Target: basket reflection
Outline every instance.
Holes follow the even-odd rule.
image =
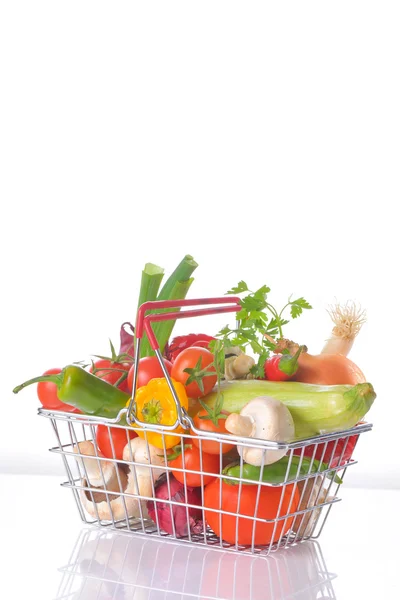
[[[332,581],[336,576],[327,570],[320,546],[316,541],[305,542],[265,557],[225,552],[220,550],[189,546],[178,542],[90,528],[82,530],[67,565],[61,567],[62,579],[55,600],[187,600],[191,598],[205,600],[281,600],[285,599],[314,600],[325,598],[335,599]]]

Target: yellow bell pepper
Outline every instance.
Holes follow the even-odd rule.
[[[165,378],[154,378],[145,386],[139,388],[136,393],[136,415],[138,420],[151,424],[165,425],[169,426],[174,424],[177,418],[177,411],[174,399]],[[171,435],[168,431],[161,433],[147,430],[147,441],[152,445],[162,449],[164,448],[168,449],[176,445],[181,440],[175,435]],[[188,410],[188,398],[184,386],[180,383],[172,380],[173,384],[182,407]],[[137,428],[137,432],[140,437],[145,438],[145,431]],[[175,433],[181,433],[185,430],[179,426],[172,431]]]

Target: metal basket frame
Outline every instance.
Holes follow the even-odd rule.
[[[337,474],[343,480],[348,467],[357,463],[349,458],[345,458],[348,441],[371,429],[372,424],[364,423],[347,430],[321,435],[290,443],[269,441],[222,434],[208,434],[196,428],[190,416],[180,404],[172,381],[165,366],[151,323],[164,320],[240,311],[239,297],[144,303],[139,309],[137,317],[133,388],[130,404],[114,419],[41,409],[38,414],[50,420],[58,443],[50,450],[62,456],[68,479],[62,486],[71,488],[82,520],[87,523],[119,530],[174,538],[189,543],[201,544],[215,548],[265,556],[272,552],[306,540],[319,538],[333,504],[340,501],[337,494],[341,483],[335,480]],[[174,425],[165,426],[140,422],[136,415],[135,401],[141,338],[145,332],[157,357],[175,402],[177,418]],[[252,447],[262,450],[263,457],[259,479],[251,482],[257,489],[256,501],[253,514],[240,513],[243,487],[250,483],[242,477],[243,459],[240,452],[240,476],[236,478],[223,475],[224,457],[222,450],[224,441],[236,445],[238,449]],[[161,468],[166,474],[169,498],[161,500],[155,497],[155,483],[161,465],[135,462],[128,433],[133,430],[141,432],[146,444],[147,457],[151,456],[148,433],[157,432],[162,440],[161,456],[165,464]],[[219,474],[209,474],[219,479],[219,509],[204,505],[204,476],[209,473],[203,471],[202,448],[205,441],[212,441],[220,446],[219,458],[220,464]],[[198,439],[200,454],[200,471],[178,469],[169,465],[164,435],[175,436],[180,447],[184,465],[185,447],[194,438]],[[262,479],[267,453],[282,449],[289,458],[285,478],[278,483],[264,483]],[[258,516],[261,490],[266,487],[282,488],[275,518],[268,519]],[[222,509],[222,480],[229,480],[239,486],[236,512]],[[95,427],[100,424],[107,426],[113,458],[106,458],[100,455],[95,442],[96,434]],[[201,507],[188,503],[186,479],[187,474],[198,474],[201,480]],[[129,460],[117,459],[112,436],[112,428],[124,429],[130,454]],[[177,502],[171,499],[170,485],[173,470],[183,472],[185,496],[184,502]],[[187,520],[187,535],[178,535],[175,527],[173,506],[185,507]],[[137,470],[148,469],[151,481],[152,496],[140,495]],[[204,526],[201,533],[192,533],[190,526],[189,508],[201,508]],[[158,512],[160,502],[169,507],[172,529],[168,534],[160,526]],[[117,476],[117,489],[108,490],[102,466],[110,462]],[[223,540],[223,523],[235,518],[236,534],[234,544]],[[259,546],[256,542],[257,523],[269,524],[271,533],[266,543]],[[251,543],[239,544],[239,527],[243,527],[244,519],[252,522]],[[206,525],[208,511],[219,514],[220,537]],[[97,467],[102,479],[100,487],[91,484],[87,466],[88,461]],[[207,304],[206,308],[174,312],[151,313],[146,315],[147,311],[170,309]],[[93,441],[94,455],[89,457],[81,452],[78,444],[83,441]],[[135,492],[127,491],[123,479],[123,473],[133,476]],[[312,447],[308,471],[301,473],[306,448]],[[119,498],[123,508],[123,515],[116,519],[112,502]],[[147,518],[146,503],[155,503],[155,522]],[[317,470],[313,470],[317,450],[321,450],[325,463],[319,462]],[[298,460],[296,475],[289,476],[295,452]],[[94,507],[92,519],[85,508],[85,495]],[[101,517],[97,506],[103,502],[109,518]],[[132,499],[136,500],[137,510],[134,516],[128,506]],[[339,440],[343,446],[339,458],[336,451]],[[179,426],[185,429],[184,434],[173,431]],[[289,496],[288,507],[284,508],[285,495]]]

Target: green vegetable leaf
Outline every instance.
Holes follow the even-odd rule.
[[[256,297],[253,295],[249,295],[240,300],[241,307],[248,312],[255,310],[256,311],[262,311],[266,306],[265,300],[261,297]]]
[[[256,298],[259,298],[265,300],[267,295],[271,290],[268,286],[264,285],[262,287],[257,290],[254,294],[255,299]]]
[[[257,362],[250,370],[250,371],[254,376],[256,378],[260,379],[264,379],[265,377],[264,366],[266,361],[269,357],[269,353],[270,354],[268,350],[263,349],[259,356],[259,358]]]
[[[289,298],[290,310],[292,318],[296,318],[302,314],[304,308],[305,309],[310,309],[313,307],[302,297],[301,297],[296,300],[292,301],[291,302]]]
[[[252,340],[250,343],[250,345],[252,349],[255,354],[259,354],[263,352],[263,348],[261,344],[256,340]]]
[[[227,325],[219,331],[217,335],[218,337],[222,337],[227,335],[232,332],[228,325]],[[209,346],[211,349],[212,352],[217,340],[212,340],[209,345]]]
[[[239,281],[238,285],[233,287],[228,291],[227,291],[225,295],[232,294],[238,294],[247,291],[249,291],[248,288],[247,284],[242,280],[240,281]]]

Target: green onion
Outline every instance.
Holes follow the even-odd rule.
[[[173,291],[174,287],[177,282],[184,283],[189,279],[194,271],[198,265],[195,261],[192,256],[188,255],[187,254],[167,280],[161,290],[156,300],[164,300],[181,299],[185,297],[173,296]]]
[[[138,305],[139,306],[147,301],[151,301],[156,300],[160,285],[164,275],[164,269],[154,264],[150,263],[146,263],[143,271],[142,272],[141,284]]]
[[[156,300],[176,300],[185,298],[193,281],[191,275],[198,265],[190,255],[186,255],[165,283]],[[153,329],[159,344],[159,349],[163,352],[166,344],[172,333],[175,323],[172,319],[171,321],[158,322],[153,324]],[[147,336],[144,336],[141,345],[141,357],[155,355],[151,348]],[[180,309],[165,309],[156,312],[173,312]]]

